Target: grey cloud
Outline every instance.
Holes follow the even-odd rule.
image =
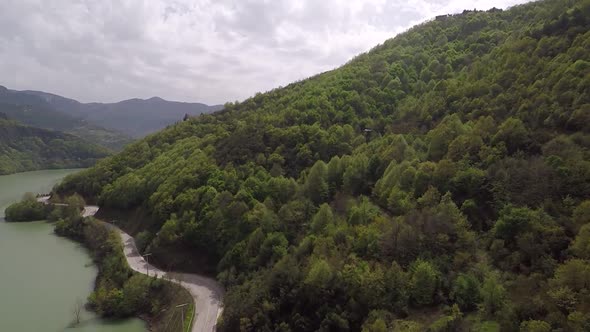
[[[2,0],[0,4],[0,70],[4,75],[0,84],[19,89],[37,89],[60,94],[84,101],[114,101],[134,97],[150,97],[156,95],[169,99],[217,103],[244,98],[339,66],[360,52],[365,51],[417,23],[441,13],[456,12],[466,8],[506,7],[526,0],[418,0],[410,1],[388,0],[173,0]]]

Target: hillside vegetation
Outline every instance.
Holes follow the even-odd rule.
[[[546,0],[515,7],[507,11],[467,12],[422,24],[359,56],[341,68],[226,106],[224,111],[180,123],[140,141],[86,171],[70,176],[56,189],[60,193],[77,192],[111,210],[140,211],[146,215],[137,240],[157,259],[173,252],[189,258],[208,257],[227,291],[219,329],[226,331],[416,331],[420,330],[529,331],[589,331],[590,323],[590,0]]]
[[[82,168],[94,165],[98,159],[108,156],[110,152],[103,148],[86,142],[75,136],[54,131],[25,126],[8,118],[7,114],[0,113],[0,175],[33,170],[63,168]]]

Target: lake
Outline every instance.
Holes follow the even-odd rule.
[[[138,319],[131,319],[114,321],[101,319],[91,312],[83,311],[81,324],[73,328],[68,328],[74,317],[73,310],[79,300],[85,302],[87,297],[91,292],[97,272],[87,251],[80,245],[70,240],[53,235],[53,225],[44,222],[16,223],[6,223],[3,218],[5,208],[13,202],[20,200],[25,192],[48,193],[54,185],[67,175],[78,170],[47,170],[0,176],[0,331],[30,332],[49,331],[94,332],[145,332],[147,328],[145,323]]]

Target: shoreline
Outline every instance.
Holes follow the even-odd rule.
[[[98,206],[83,205],[79,213],[78,221],[58,221],[54,231],[58,236],[62,236],[78,242],[88,249],[99,271],[95,279],[94,291],[90,295],[88,300],[92,308],[102,316],[116,316],[120,314],[125,315],[125,308],[113,307],[112,303],[105,305],[103,277],[105,261],[113,258],[125,261],[117,263],[122,269],[124,265],[129,274],[114,290],[123,291],[128,281],[138,274],[154,278],[151,280],[159,280],[168,281],[170,286],[179,287],[192,298],[188,312],[192,312],[189,322],[193,324],[191,331],[216,331],[217,323],[223,311],[222,299],[224,292],[223,288],[216,280],[201,275],[170,271],[163,271],[152,265],[147,263],[137,249],[134,238],[119,228],[107,222],[95,218],[87,219],[94,216],[99,210]],[[139,306],[128,313],[147,322],[151,328],[157,325],[151,317],[158,317],[158,313],[145,314]],[[62,203],[52,204],[49,196],[37,196],[36,201],[45,205],[64,206],[67,204]],[[159,301],[150,293],[144,301]],[[117,274],[105,276],[108,279]],[[105,249],[104,243],[109,244]],[[197,314],[197,309],[202,310]]]
[[[54,236],[62,237],[79,244],[86,250],[93,261],[93,265],[97,268],[97,274],[94,280],[92,292],[87,296],[89,297],[98,290],[101,278],[104,274],[104,271],[96,257],[97,252],[93,250],[84,238],[78,238],[70,236],[57,234],[54,230]],[[127,318],[136,318],[142,320],[146,325],[146,331],[153,331],[157,328],[159,324],[164,322],[164,317],[160,317],[161,311],[158,314],[152,315],[144,313],[139,313],[131,315]],[[89,299],[87,299],[85,305],[88,309],[96,314],[102,319],[110,320],[127,319],[125,318],[102,316],[91,303]],[[185,293],[185,297],[192,297],[190,293],[183,287],[165,278],[156,278],[163,281],[181,292]],[[98,220],[94,220],[91,222],[99,227],[105,229],[108,233],[117,232],[117,230],[111,228],[108,224]],[[125,259],[128,268],[132,274],[129,279],[135,275],[145,275],[142,273],[134,270]],[[81,215],[85,218],[93,215],[86,208]],[[124,245],[119,236],[121,248],[120,254],[126,257],[124,250]],[[52,224],[56,224],[48,221],[44,221]],[[184,326],[180,329],[184,332]]]

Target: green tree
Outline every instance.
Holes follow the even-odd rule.
[[[582,226],[579,231],[576,237],[571,246],[571,250],[577,257],[585,259],[590,259],[590,223]]]
[[[344,189],[348,192],[355,194],[361,194],[365,192],[368,187],[367,178],[369,162],[368,158],[363,154],[353,157],[347,166],[345,171],[343,175],[343,181]]]
[[[121,303],[121,309],[125,314],[130,315],[137,312],[144,312],[149,309],[150,303],[148,296],[149,296],[150,286],[150,279],[147,277],[142,275],[136,274],[126,281],[122,290],[123,294],[123,299]]]
[[[521,120],[513,117],[510,117],[503,122],[503,123],[499,125],[497,133],[493,137],[492,142],[495,144],[502,142],[507,146],[509,153],[513,153],[520,149],[525,149],[529,143],[529,131]]]
[[[476,277],[470,274],[460,274],[455,280],[453,284],[451,296],[463,311],[471,311],[477,308],[477,304],[479,303],[480,299],[480,287],[479,282]]]
[[[304,282],[308,285],[317,289],[324,289],[329,288],[333,279],[334,275],[333,271],[331,267],[328,262],[322,259],[317,259],[312,262],[310,266],[309,271],[306,276]]]
[[[550,281],[554,286],[569,287],[572,291],[578,292],[586,289],[590,289],[590,264],[588,261],[580,259],[571,259],[560,265],[558,267],[555,271],[554,278]]]
[[[505,289],[494,272],[485,277],[481,290],[482,302],[482,310],[485,315],[489,317],[493,317],[497,313],[505,306],[507,294]]]
[[[305,187],[306,193],[311,200],[317,205],[321,204],[327,200],[329,193],[329,189],[327,175],[327,166],[324,162],[320,160],[314,164],[314,165],[310,170],[305,183]]]
[[[497,237],[509,241],[515,241],[517,235],[523,231],[528,229],[531,222],[536,219],[535,212],[527,208],[520,208],[512,206],[506,206],[500,213],[500,217],[494,227],[494,232]]]
[[[521,323],[520,327],[520,331],[523,332],[548,332],[552,331],[551,327],[547,322],[535,320],[529,320]]]
[[[576,229],[578,229],[584,225],[590,223],[590,200],[585,200],[576,207],[573,212],[573,217],[572,217],[574,224],[576,227]]]
[[[20,202],[15,203],[6,208],[5,213],[5,217],[7,221],[21,222],[26,221],[33,221],[46,219],[49,211],[49,207],[43,203],[37,201],[34,195],[30,194],[25,194]]]
[[[311,231],[316,234],[319,234],[325,231],[327,226],[334,222],[334,217],[331,209],[328,204],[322,204],[317,212],[314,216],[311,223]]]
[[[408,274],[400,267],[398,263],[393,262],[390,268],[385,271],[385,285],[386,307],[390,308],[392,312],[395,311],[403,313],[407,310],[410,294],[410,287]]]
[[[287,254],[288,241],[282,233],[274,232],[276,233],[269,233],[263,242],[261,247],[257,258],[258,264],[262,265],[269,264],[273,264],[281,258]]]
[[[416,260],[410,267],[410,279],[411,299],[412,303],[419,306],[432,304],[436,302],[435,296],[438,289],[440,274],[432,264],[426,261],[420,260]]]

